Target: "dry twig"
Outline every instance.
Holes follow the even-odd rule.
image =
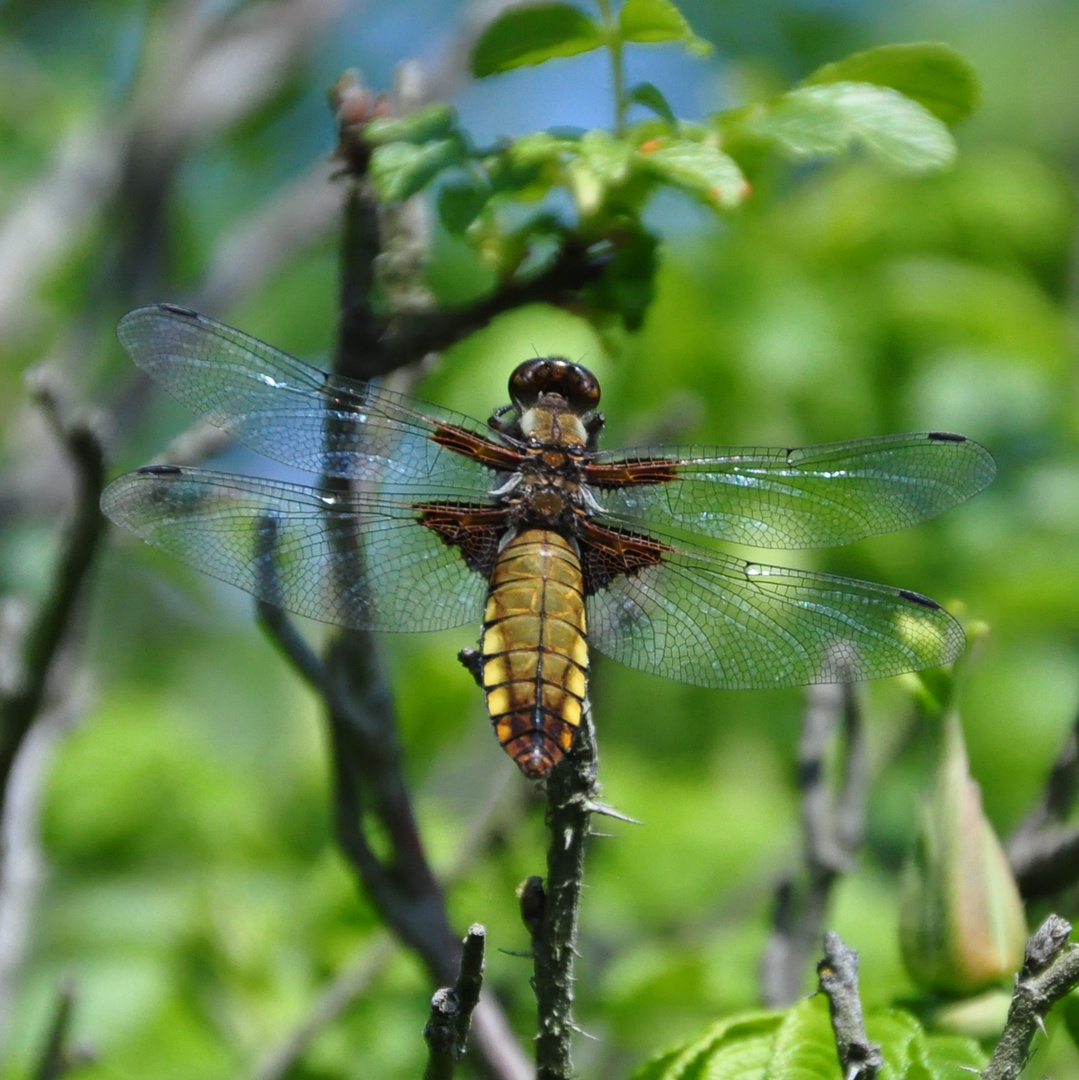
[[[1079,985],[1079,947],[1067,944],[1072,927],[1067,921],[1051,914],[1027,941],[1024,965],[1018,976],[1004,1029],[989,1064],[982,1074],[983,1080],[1016,1080],[1026,1065],[1035,1033],[1044,1030],[1044,1018],[1051,1007]]]
[[[818,965],[819,990],[827,996],[840,1065],[844,1080],[872,1080],[877,1076],[884,1064],[879,1045],[870,1041],[865,1030],[858,983],[858,953],[844,944],[837,933],[830,931],[824,935],[824,958]]]
[[[808,687],[799,756],[799,773],[802,792],[803,866],[799,874],[789,876],[778,885],[772,934],[761,963],[762,998],[768,1006],[781,1007],[796,1001],[804,992],[804,979],[821,934],[831,893],[837,878],[846,872],[864,835],[868,776],[868,759],[861,714],[854,688],[850,685],[822,684]],[[835,747],[841,722],[843,753],[837,787],[830,786],[827,765],[828,755]]]
[[[457,1064],[464,1054],[472,1016],[478,1003],[482,981],[486,932],[480,924],[473,924],[464,939],[459,972],[454,987],[439,989],[432,998],[430,1014],[423,1033],[430,1052],[424,1080],[452,1080]]]

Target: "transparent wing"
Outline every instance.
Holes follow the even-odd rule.
[[[762,565],[699,549],[681,547],[665,553],[660,560],[629,575],[620,575],[588,599],[588,639],[595,648],[628,666],[695,685],[731,689],[777,688],[823,682],[848,682],[880,678],[948,663],[961,653],[966,642],[961,626],[935,602],[912,592],[836,576]]]
[[[160,466],[128,473],[109,485],[102,497],[102,509],[109,518],[153,546],[199,570],[297,614],[348,627],[386,631],[433,631],[481,619],[488,583],[481,574],[469,570],[458,550],[445,544],[437,533],[419,524],[418,510],[405,498],[323,492],[305,486],[187,468]]]
[[[513,455],[503,442],[493,441],[491,429],[469,418],[372,386],[326,373],[248,335],[202,315],[166,304],[133,310],[120,321],[117,335],[132,359],[186,407],[262,455],[312,473],[376,482],[389,489],[418,486],[446,497],[465,497],[490,491],[496,470],[512,467]],[[445,441],[461,449],[448,450]]]
[[[994,460],[983,447],[964,437],[943,433],[920,433],[878,437],[798,449],[679,447],[602,452],[586,468],[586,477],[609,521],[634,528],[660,526],[758,547],[783,548],[830,547],[905,528],[940,514],[984,488],[995,476]]]

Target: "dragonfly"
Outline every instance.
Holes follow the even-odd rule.
[[[590,648],[640,670],[702,687],[751,689],[876,679],[949,663],[964,651],[961,625],[938,603],[914,591],[749,560],[697,542],[700,538],[773,549],[827,548],[914,525],[942,513],[986,487],[996,473],[992,455],[970,438],[942,431],[870,437],[803,448],[672,446],[601,449],[600,386],[591,371],[564,358],[539,356],[517,365],[509,379],[509,402],[485,423],[377,386],[325,372],[237,330],[181,306],[159,303],[123,317],[117,335],[134,362],[193,412],[261,455],[314,475],[310,485],[175,465],[148,465],[113,480],[101,498],[107,517],[157,549],[292,613],[344,627],[387,632],[433,631],[480,623],[479,647],[469,652],[498,740],[528,778],[543,779],[570,749],[587,696]]]

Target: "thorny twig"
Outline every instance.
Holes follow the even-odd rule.
[[[1024,964],[1017,978],[1005,1026],[990,1063],[982,1073],[983,1080],[1017,1080],[1030,1055],[1030,1047],[1036,1031],[1044,1029],[1043,1019],[1051,1007],[1079,985],[1079,947],[1067,944],[1072,926],[1059,916],[1051,915],[1027,941]]]
[[[571,749],[548,777],[547,825],[550,832],[546,880],[521,896],[531,902],[523,914],[532,935],[535,991],[539,1024],[536,1046],[536,1080],[569,1080],[572,1075],[572,1037],[576,1029],[572,1014],[574,969],[585,844],[590,833],[591,814],[598,809],[597,757],[590,702],[586,701],[582,710],[582,719]]]
[[[767,1005],[778,1007],[790,1004],[801,996],[807,968],[819,942],[831,893],[837,878],[845,873],[864,835],[868,774],[868,760],[861,713],[855,690],[851,685],[821,684],[807,687],[803,731],[799,749],[799,777],[802,790],[803,868],[798,876],[790,875],[778,885],[772,935],[761,963],[762,997]],[[828,756],[834,751],[841,722],[843,753],[836,785],[829,783]]]
[[[844,1080],[872,1080],[877,1076],[884,1064],[879,1045],[870,1041],[865,1030],[858,983],[858,953],[844,944],[837,933],[829,930],[824,936],[824,958],[818,965],[819,990],[827,996],[840,1066]]]

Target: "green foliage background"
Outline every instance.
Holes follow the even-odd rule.
[[[1006,834],[1033,800],[1079,700],[1079,450],[1075,350],[1075,172],[1079,143],[1072,60],[1079,50],[1079,9],[1066,3],[974,5],[685,5],[695,31],[718,45],[715,79],[734,103],[784,89],[820,64],[881,42],[932,39],[955,45],[981,72],[984,105],[959,132],[960,158],[949,174],[901,178],[866,160],[767,170],[744,209],[722,220],[686,201],[657,208],[665,239],[656,300],[641,331],[612,356],[589,326],[567,313],[531,308],[506,317],[444,357],[427,375],[420,396],[483,417],[504,400],[505,376],[524,355],[562,353],[590,365],[603,381],[608,446],[655,440],[791,445],[905,430],[960,430],[993,450],[1001,475],[990,491],[935,523],[837,551],[776,556],[783,561],[905,586],[963,607],[993,628],[971,661],[961,701],[972,761],[992,821]],[[90,617],[92,706],[61,748],[48,778],[42,830],[49,873],[0,1077],[21,1076],[43,1035],[61,975],[77,987],[75,1031],[99,1056],[82,1076],[241,1077],[301,1020],[328,979],[372,950],[379,925],[332,844],[327,811],[326,750],[315,704],[252,626],[249,602],[116,535],[99,568]],[[664,1044],[733,1010],[753,1007],[774,879],[799,856],[794,761],[800,693],[719,693],[654,679],[597,658],[593,687],[605,797],[643,826],[616,825],[591,848],[578,973],[578,1019],[597,1038],[577,1047],[582,1076],[620,1076]],[[487,802],[502,799],[505,824],[496,843],[460,875],[449,897],[458,926],[480,920],[489,930],[488,976],[527,1039],[533,1010],[513,889],[542,866],[542,813],[490,735],[481,697],[454,656],[476,633],[386,641],[419,810],[436,864],[454,866]],[[21,206],[65,133],[116,98],[116,41],[157,17],[155,8],[103,1],[70,5],[11,3],[1,13],[0,212]],[[171,207],[175,260],[166,274],[179,300],[205,269],[215,238],[332,146],[298,134],[311,96],[337,75],[329,30],[285,89],[243,122],[193,150]],[[866,694],[874,754],[893,760],[874,786],[869,843],[857,871],[842,883],[830,923],[862,953],[863,995],[873,1008],[914,993],[899,965],[895,874],[911,837],[925,759],[900,685],[872,685]],[[92,327],[86,352],[68,362],[75,393],[115,403],[131,373],[109,329],[121,312],[94,308],[92,284],[113,239],[108,221],[93,222],[35,290],[33,312],[0,342],[0,414],[12,492],[33,473],[22,458],[31,439],[20,375],[80,319]],[[429,988],[416,961],[398,953],[341,1019],[318,1037],[296,1077],[416,1077]],[[325,355],[333,330],[336,237],[325,236],[220,317],[305,356]],[[55,541],[55,513],[3,520],[0,586],[31,601],[42,591]],[[160,400],[117,450],[118,467],[143,463],[188,422],[179,408]],[[430,281],[450,296],[466,263],[459,244],[442,235]],[[1061,1030],[1041,1071],[1075,1076],[1079,1062]],[[505,75],[505,93],[527,95],[529,82]]]

